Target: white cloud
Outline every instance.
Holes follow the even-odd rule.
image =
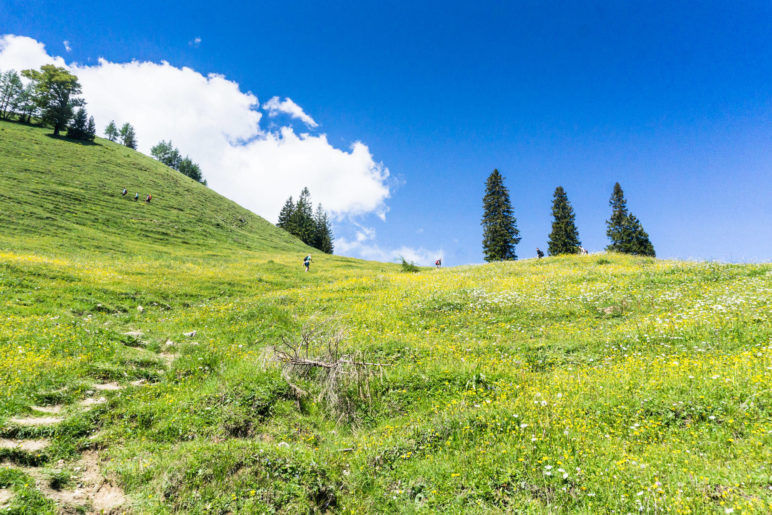
[[[374,243],[364,243],[357,241],[353,241],[342,238],[336,238],[335,243],[335,251],[345,254],[355,254],[365,259],[379,261],[386,261],[391,262],[398,261],[402,258],[409,262],[412,262],[418,265],[427,266],[433,265],[436,259],[444,259],[444,251],[441,249],[432,250],[423,248],[416,248],[404,246],[394,249],[385,249]]]
[[[195,37],[194,39],[188,42],[188,45],[194,48],[198,48],[200,45],[202,41],[201,37]]]
[[[297,134],[290,126],[271,131],[261,128],[258,99],[253,93],[241,91],[239,84],[216,74],[205,76],[190,68],[173,66],[167,62],[141,62],[115,63],[101,58],[95,66],[72,63],[68,67],[79,77],[89,113],[94,116],[101,131],[111,119],[119,125],[129,121],[136,129],[140,151],[149,153],[149,148],[162,139],[170,140],[184,153],[200,164],[211,188],[271,221],[275,220],[286,198],[292,195],[296,197],[304,186],[308,187],[315,203],[321,202],[335,218],[374,214],[384,219],[388,209],[384,202],[390,197],[389,171],[382,163],[376,162],[365,143],[356,141],[347,149],[336,148],[328,142],[326,135]],[[34,68],[49,63],[66,66],[62,57],[48,55],[43,44],[27,37],[6,35],[0,37],[0,70]],[[287,99],[278,106],[297,106],[296,114],[306,116],[300,107]]]
[[[63,45],[65,49],[68,53],[71,52],[72,49],[68,40],[64,40],[63,43]]]
[[[426,266],[432,265],[438,259],[444,259],[444,252],[441,248],[434,250],[404,246],[394,249],[385,249],[374,242],[376,233],[374,228],[367,227],[354,223],[357,228],[354,239],[348,239],[344,237],[338,237],[335,241],[335,251],[345,254],[355,254],[365,259],[390,262],[399,261],[401,257],[410,262]]]
[[[275,96],[262,105],[263,109],[267,111],[270,117],[274,117],[282,113],[287,114],[293,118],[301,120],[308,126],[315,129],[318,125],[312,117],[305,113],[302,108],[289,98],[286,97],[284,101],[280,101],[279,97]]]

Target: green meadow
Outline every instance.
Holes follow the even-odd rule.
[[[767,513],[772,503],[772,266],[671,261],[610,254],[563,257],[406,272],[398,265],[323,255],[211,190],[141,154],[99,138],[93,145],[51,138],[47,130],[0,121],[0,443],[0,513],[72,513],[104,510],[131,513],[502,513],[633,513]],[[77,492],[79,483],[109,484],[119,502]],[[101,480],[84,478],[84,459],[95,461]],[[135,192],[153,194],[152,203],[131,200]],[[305,274],[301,259],[310,252],[315,260]]]

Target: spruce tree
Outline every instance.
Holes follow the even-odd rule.
[[[516,260],[515,246],[520,240],[519,233],[510,200],[508,191],[503,182],[503,177],[495,168],[486,181],[486,191],[483,201],[484,212],[481,225],[483,226],[483,251],[485,260],[489,262],[499,260]]]
[[[628,218],[628,224],[629,230],[632,236],[627,252],[631,254],[655,257],[656,255],[653,245],[650,241],[649,236],[643,228],[641,223],[634,215],[630,214]]]
[[[90,116],[88,122],[87,127],[85,133],[85,140],[90,141],[94,141],[96,134],[96,127],[95,122],[93,116]]]
[[[578,230],[575,224],[575,214],[572,207],[562,186],[558,186],[554,192],[552,212],[553,217],[552,230],[549,236],[548,245],[548,251],[549,255],[570,254],[578,253],[580,244]]]
[[[630,236],[627,232],[628,216],[628,212],[623,191],[618,181],[614,186],[614,188],[608,204],[612,207],[612,214],[610,218],[606,223],[607,227],[607,235],[611,242],[606,248],[606,250],[616,252],[625,252],[626,246],[626,242]]]
[[[313,218],[313,209],[310,197],[310,192],[306,186],[302,191],[294,210],[291,223],[295,235],[305,243],[312,246],[315,228]]]
[[[616,182],[609,203],[612,208],[611,218],[607,222],[607,235],[611,241],[605,250],[630,254],[650,256],[654,257],[656,253],[648,235],[637,218],[627,210],[626,201],[620,184]]]
[[[277,223],[277,227],[281,228],[291,233],[290,226],[290,222],[295,209],[295,204],[294,204],[292,196],[290,196],[285,203],[281,210],[279,214]]]
[[[314,217],[314,224],[315,228],[314,239],[312,246],[326,253],[331,254],[333,253],[333,238],[330,223],[328,217],[321,204],[318,204]]]
[[[84,108],[82,107],[78,109],[67,127],[67,137],[73,139],[85,139],[86,132],[88,127],[88,121],[87,114]]]

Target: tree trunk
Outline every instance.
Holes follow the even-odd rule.
[[[59,136],[60,128],[60,124],[58,123],[56,123],[54,127],[54,131],[53,135],[54,137],[58,137]]]

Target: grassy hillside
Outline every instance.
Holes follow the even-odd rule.
[[[301,270],[302,248],[253,217],[241,228],[198,206],[222,205],[241,217],[242,210],[192,182],[170,174],[147,159],[102,141],[99,147],[63,147],[40,131],[2,123],[0,134],[0,196],[26,199],[13,207],[14,221],[0,231],[0,440],[0,512],[53,512],[66,506],[111,507],[100,495],[69,496],[78,483],[92,484],[84,472],[96,457],[100,472],[125,498],[121,508],[135,513],[336,512],[605,512],[668,511],[682,513],[768,512],[772,507],[772,266],[672,262],[613,255],[591,255],[404,273],[397,266],[320,256],[308,275]],[[44,184],[44,165],[26,177],[26,159],[56,153],[64,160],[79,151],[83,160],[142,163],[156,176],[154,198],[174,197],[183,210],[122,203],[116,193],[141,172],[116,169],[117,181],[71,163],[55,184]],[[282,369],[273,346],[288,350],[281,342],[308,342],[308,357],[331,362],[330,344],[337,341],[342,358],[387,366],[341,367],[337,382],[321,369]],[[35,236],[68,203],[47,192],[72,188],[72,176],[95,189],[99,214],[80,204],[58,230]],[[180,235],[146,237],[144,225],[114,219],[129,209],[162,227],[184,226],[189,242],[182,253]],[[72,234],[90,234],[85,257],[68,246]],[[26,151],[35,140],[40,152]]]
[[[3,227],[0,233],[0,246],[68,254],[93,250],[132,255],[144,254],[185,255],[190,249],[197,254],[203,251],[223,255],[237,249],[276,251],[302,250],[296,240],[266,221],[202,185],[142,154],[99,137],[94,144],[53,138],[48,130],[0,121],[0,203],[3,207]],[[147,205],[143,200],[149,192],[153,200]],[[133,201],[134,193],[140,193],[140,202]],[[120,195],[125,186],[129,191],[125,198]]]

